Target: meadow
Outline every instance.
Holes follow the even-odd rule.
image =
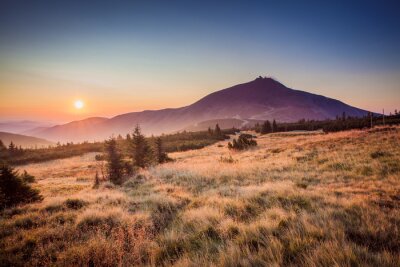
[[[233,151],[226,148],[229,140],[221,141],[197,150],[169,153],[173,161],[140,171],[119,187],[104,180],[98,189],[92,188],[96,171],[100,169],[102,162],[95,160],[96,152],[74,157],[18,166],[19,171],[26,170],[37,178],[33,186],[41,191],[44,198],[42,202],[9,209],[2,212],[0,222],[0,266],[126,266],[139,265],[162,266],[394,266],[400,266],[400,127],[378,127],[370,130],[355,130],[325,134],[321,132],[268,134],[257,137],[258,146],[244,151]]]

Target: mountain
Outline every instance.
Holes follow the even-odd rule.
[[[97,129],[96,125],[102,125],[100,124],[109,120],[108,118],[100,117],[93,117],[82,120],[70,122],[65,124],[48,127],[38,127],[24,133],[48,139],[54,141],[74,141],[93,140],[97,138],[90,138],[91,134],[95,134]]]
[[[194,124],[210,120],[221,119],[253,120],[270,120],[275,119],[279,122],[293,122],[304,118],[318,120],[334,118],[344,112],[350,116],[361,116],[366,115],[367,111],[350,106],[340,101],[319,95],[288,88],[274,79],[260,77],[252,81],[227,88],[210,94],[190,105],[185,107],[127,113],[109,119],[103,118],[92,118],[44,129],[34,135],[54,141],[68,141],[99,140],[104,139],[113,134],[125,134],[131,131],[136,124],[140,124],[145,134],[154,134],[167,133],[180,130]]]
[[[35,121],[25,120],[21,120],[17,121],[1,121],[0,124],[0,131],[14,133],[23,133],[28,130],[39,127],[46,127],[46,128],[51,126],[53,125],[49,122]]]
[[[54,145],[54,143],[47,140],[35,137],[17,134],[5,132],[0,132],[0,140],[2,140],[3,144],[7,146],[11,143],[11,141],[18,146],[20,146],[24,148],[33,148],[37,147],[38,148],[42,147],[46,147],[50,145]]]

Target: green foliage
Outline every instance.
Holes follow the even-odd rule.
[[[22,179],[14,169],[6,165],[2,165],[0,169],[0,209],[8,208],[15,206],[19,204],[28,203],[42,200],[42,196],[40,195],[38,190],[31,188],[31,186]]]
[[[112,183],[117,184],[122,184],[123,169],[122,156],[120,152],[117,147],[117,143],[115,139],[116,138],[110,138],[109,140],[105,141],[105,145],[106,157],[107,162],[106,169],[108,178]]]
[[[134,166],[144,168],[148,166],[149,166],[153,159],[153,152],[145,137],[141,132],[140,126],[138,125],[137,125],[134,130],[132,134],[131,147],[132,153],[132,157]]]
[[[240,135],[237,139],[233,139],[232,143],[230,142],[228,143],[228,147],[229,149],[240,150],[244,150],[257,145],[257,143],[253,138],[251,135],[245,134],[240,134]]]
[[[155,141],[155,147],[156,159],[159,164],[163,163],[169,160],[167,153],[165,153],[165,152],[162,139],[160,138],[162,137],[157,137]]]

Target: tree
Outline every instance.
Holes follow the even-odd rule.
[[[277,124],[274,118],[272,125],[272,132],[277,132],[278,130]]]
[[[106,169],[107,175],[111,182],[115,184],[121,184],[122,182],[123,166],[121,153],[118,151],[116,139],[112,137],[110,139],[105,141],[106,159],[107,163],[106,165]]]
[[[11,141],[8,149],[10,154],[12,155],[13,154],[16,152],[16,148],[15,144]]]
[[[165,153],[163,145],[162,140],[159,136],[155,141],[155,149],[157,162],[161,164],[162,163],[166,162],[168,160],[168,156],[167,153]]]
[[[261,134],[266,134],[271,132],[272,130],[271,124],[268,120],[264,122],[261,128]]]
[[[0,168],[0,209],[8,208],[15,206],[19,204],[28,203],[39,201],[43,199],[38,190],[34,189],[27,183],[23,181],[16,171],[11,167],[7,165],[2,165]]]
[[[3,142],[2,141],[1,139],[0,142],[0,152],[6,151],[7,149]]]
[[[219,126],[219,124],[216,124],[215,128],[215,132],[214,130],[216,136],[222,136],[222,132]]]
[[[131,144],[132,151],[132,155],[134,166],[144,168],[150,164],[152,159],[152,152],[150,147],[145,137],[141,132],[140,126],[138,124],[133,131]]]
[[[208,133],[209,135],[213,135],[213,131],[210,126],[209,128],[208,126]]]

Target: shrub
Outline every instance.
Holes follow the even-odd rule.
[[[38,190],[34,189],[22,179],[14,169],[4,164],[0,169],[0,209],[2,209],[15,206],[19,204],[40,201],[43,199]]]
[[[234,163],[238,161],[234,159],[233,159],[231,155],[228,156],[230,157],[225,157],[221,156],[219,161],[222,163]]]
[[[26,170],[24,170],[23,174],[21,176],[22,180],[27,183],[34,183],[35,181],[35,177],[32,175],[28,174]]]
[[[228,143],[228,147],[229,149],[240,150],[244,150],[257,145],[257,143],[254,139],[253,141],[253,136],[248,134],[242,134],[237,138],[239,139],[233,139],[232,143],[230,142]]]
[[[67,199],[65,202],[65,204],[68,208],[78,210],[76,209],[80,209],[86,205],[86,202],[80,199]]]

